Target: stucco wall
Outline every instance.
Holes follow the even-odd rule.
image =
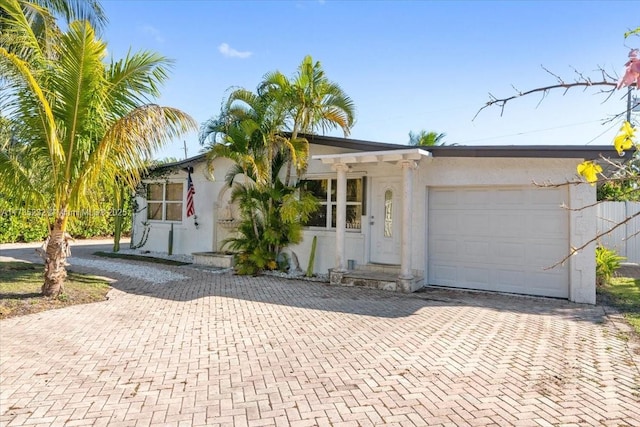
[[[196,164],[192,175],[195,191],[194,203],[196,219],[186,217],[186,205],[183,205],[183,220],[174,224],[173,254],[190,254],[194,252],[211,251],[217,250],[219,229],[217,221],[218,217],[218,197],[222,188],[226,186],[224,179],[225,173],[231,162],[225,159],[218,159],[213,172],[213,176],[209,173],[205,162]],[[140,212],[134,216],[134,226],[133,244],[138,244],[143,237],[144,223],[148,224],[148,237],[145,244],[139,249],[160,252],[168,252],[168,237],[171,224],[166,222],[152,221],[147,221],[146,204],[146,199],[142,197],[136,197]],[[186,200],[187,174],[181,170],[169,174],[165,177],[148,182],[178,182],[183,183],[183,200]],[[198,226],[194,226],[197,220]]]
[[[422,160],[414,173],[412,201],[413,205],[412,270],[426,273],[428,187],[459,186],[535,186],[534,182],[539,184],[552,183],[562,183],[576,179],[575,167],[580,161],[574,159],[498,158],[435,158]],[[193,252],[218,250],[220,240],[228,235],[228,228],[221,227],[218,221],[227,201],[223,192],[225,172],[232,163],[225,159],[217,159],[214,165],[214,180],[210,179],[204,162],[197,164],[192,177],[196,189],[195,206],[199,225],[197,229],[193,224],[193,219],[183,215],[183,222],[174,225],[174,253],[189,254]],[[595,262],[593,254],[594,248],[592,244],[588,248],[569,259],[570,300],[591,303],[595,302]],[[318,236],[314,272],[323,273],[335,266],[335,232],[331,230],[306,229],[302,243],[291,248],[297,255],[301,268],[307,269],[313,236]],[[353,164],[347,177],[362,177],[367,181],[365,197],[368,205],[372,197],[371,181],[377,177],[402,177],[402,171],[399,165],[389,162]],[[351,230],[346,233],[346,258],[355,260],[359,264],[367,263],[370,259],[369,210],[362,217],[360,232]],[[578,211],[572,211],[570,215],[570,246],[579,246],[595,235],[595,215],[590,209]],[[595,202],[596,196],[595,187],[586,185],[570,186],[565,206],[576,209]],[[169,224],[151,222],[150,230],[147,242],[142,249],[167,252]],[[336,177],[330,165],[311,159],[305,177]],[[134,244],[140,240],[146,215],[145,211],[134,219]],[[312,154],[333,154],[350,150],[312,145]],[[184,182],[186,195],[186,173],[181,171],[167,177],[168,181]],[[145,207],[146,201],[142,198],[138,198],[139,207]]]
[[[534,188],[538,185],[563,183],[576,180],[575,168],[579,161],[575,159],[486,158],[436,158],[423,160],[414,172],[413,197],[412,270],[426,273],[428,187],[457,187],[480,186],[523,187]],[[594,247],[592,245],[569,259],[569,291],[572,302],[595,303],[595,263],[593,253]],[[294,249],[300,258],[301,264],[305,267],[313,235],[318,235],[318,242],[315,271],[324,273],[335,265],[335,232],[327,230],[319,232],[306,231],[305,241]],[[595,216],[589,209],[581,211],[575,211],[570,214],[570,228],[569,232],[570,246],[579,246],[595,234]],[[362,219],[363,229],[359,232],[346,232],[346,258],[355,260],[359,263],[367,263],[369,258],[368,213]],[[376,177],[402,177],[399,165],[388,163],[371,164],[356,164],[351,166],[348,176],[362,176],[370,181]],[[595,187],[585,184],[568,187],[567,198],[563,203],[570,208],[580,208],[596,201]],[[310,176],[335,176],[329,165],[317,161],[309,166]],[[371,186],[367,185],[367,199],[371,201]],[[566,209],[559,205],[557,209]],[[567,247],[567,256],[571,248]]]

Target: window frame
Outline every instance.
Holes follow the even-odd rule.
[[[169,181],[162,182],[151,182],[146,184],[147,220],[148,221],[159,223],[182,223],[184,218],[184,196],[185,186],[183,182]],[[168,205],[180,205],[180,219],[167,219]],[[173,199],[169,198],[169,186],[173,185],[180,185],[180,199]],[[152,199],[149,197],[151,193],[151,186],[162,186],[162,199]],[[151,218],[149,214],[151,211],[150,207],[152,204],[161,206],[161,218]]]
[[[335,231],[337,227],[333,225],[336,220],[334,216],[334,211],[337,211],[337,180],[335,176],[319,176],[315,177],[309,177],[299,180],[303,183],[309,181],[324,181],[326,184],[326,199],[317,198],[320,206],[319,210],[324,210],[326,221],[325,226],[317,225],[304,225],[306,229]],[[361,181],[360,187],[361,191],[360,197],[361,201],[346,201],[346,206],[360,206],[360,214],[357,218],[355,224],[359,225],[359,227],[354,226],[350,227],[345,223],[345,230],[351,232],[360,232],[363,230],[362,223],[362,219],[366,214],[365,210],[366,208],[366,187],[365,189],[366,181],[365,176],[351,176],[347,178],[347,186],[349,181],[356,180]],[[335,184],[336,188],[332,188]]]

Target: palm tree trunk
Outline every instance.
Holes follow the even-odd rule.
[[[292,170],[292,162],[290,157],[289,155],[289,159],[287,161],[287,167],[286,172],[285,183],[284,181],[285,186],[289,186],[290,180],[291,180]],[[297,126],[294,125],[294,128],[291,135],[291,140],[295,140],[297,137],[298,133]]]
[[[56,218],[53,228],[50,233],[45,253],[46,253],[44,273],[44,283],[42,286],[42,292],[44,296],[52,297],[56,297],[62,293],[64,289],[64,282],[67,275],[66,269],[67,247],[68,244],[65,238],[65,232],[62,226],[63,222],[63,218]]]
[[[120,246],[120,241],[122,229],[123,218],[125,190],[123,185],[117,185],[114,189],[114,206],[115,210],[114,223],[114,237],[113,252],[119,252]]]
[[[291,179],[292,171],[292,163],[290,158],[288,161],[287,159],[287,166],[285,180],[284,184],[288,187]]]

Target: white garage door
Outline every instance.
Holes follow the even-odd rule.
[[[566,256],[569,249],[569,211],[560,207],[567,199],[567,189],[471,187],[467,188],[429,188],[428,237],[428,282],[432,285],[437,285],[534,295],[568,298],[568,267],[564,266],[546,269]]]

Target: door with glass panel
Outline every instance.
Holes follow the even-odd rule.
[[[385,264],[400,264],[401,242],[401,229],[400,225],[401,209],[401,180],[398,178],[372,178],[372,206],[370,212],[371,236],[371,248],[370,252],[371,262]]]

